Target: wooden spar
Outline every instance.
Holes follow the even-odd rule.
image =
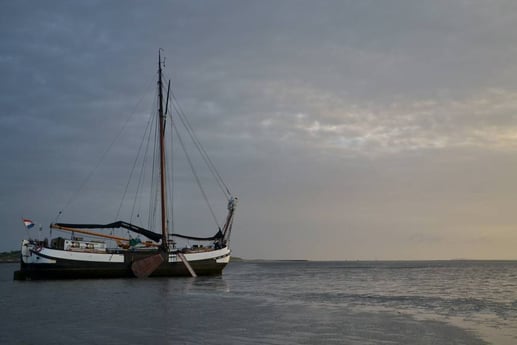
[[[168,251],[168,232],[166,218],[167,217],[166,212],[166,173],[165,168],[166,164],[165,159],[165,140],[164,136],[165,132],[165,123],[166,119],[164,115],[163,104],[162,77],[161,59],[160,50],[159,51],[158,89],[159,113],[158,112],[159,120],[159,133],[160,155],[160,164],[161,206],[161,218],[162,240],[162,248],[166,251]]]
[[[105,238],[116,240],[126,241],[129,242],[129,239],[110,235],[82,230],[78,230],[78,229],[60,226],[53,224],[49,227],[56,229],[62,230],[79,233]]]

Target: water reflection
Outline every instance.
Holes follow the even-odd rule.
[[[156,279],[148,280],[151,284],[156,286],[160,296],[170,298],[178,295],[179,294],[213,294],[230,293],[230,284],[225,280],[223,276],[209,276],[207,277],[195,277],[175,278],[171,279],[171,278]]]

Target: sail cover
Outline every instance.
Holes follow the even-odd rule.
[[[55,223],[51,224],[50,228],[56,228],[63,227],[71,229],[105,229],[124,228],[131,231],[142,235],[156,242],[158,242],[162,239],[162,235],[146,229],[127,222],[121,221],[111,223],[107,224],[79,224],[59,223]],[[224,237],[220,229],[214,236],[208,237],[197,237],[178,234],[172,234],[172,236],[182,238],[194,240],[204,241],[217,240]]]
[[[216,240],[221,239],[224,237],[220,229],[214,236],[208,237],[197,237],[184,235],[173,233],[172,236],[181,238],[194,240],[205,241]]]
[[[133,224],[122,221],[112,222],[114,223],[104,224],[77,224],[57,223],[51,224],[51,227],[64,227],[72,229],[88,229],[123,228],[142,235],[156,242],[158,242],[162,239],[162,235],[151,231]]]

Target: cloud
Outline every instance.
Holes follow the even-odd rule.
[[[0,152],[5,166],[1,173],[1,217],[7,230],[0,251],[17,247],[20,215],[29,216],[46,224],[67,201],[118,135],[117,146],[101,162],[111,173],[96,172],[86,198],[67,217],[111,217],[108,208],[118,208],[127,174],[153,106],[157,49],[164,49],[176,97],[229,185],[241,198],[233,245],[238,256],[294,258],[306,254],[312,258],[405,258],[475,256],[480,249],[485,257],[510,257],[513,252],[501,243],[516,243],[515,236],[490,233],[490,229],[509,229],[515,221],[510,205],[515,204],[514,172],[516,168],[517,57],[514,49],[517,9],[514,1],[437,1],[422,3],[407,1],[328,1],[316,4],[311,1],[274,1],[246,2],[226,0],[212,3],[160,1],[144,6],[138,2],[91,2],[80,4],[56,1],[51,5],[19,1],[4,4],[0,16],[0,74]],[[182,226],[192,227],[199,213],[198,194],[182,192],[191,186],[183,179],[179,187],[184,202]],[[487,246],[462,244],[461,238],[483,238],[488,235]],[[429,247],[424,251],[410,249],[418,238]],[[296,249],[283,245],[295,237]]]
[[[286,141],[344,155],[372,155],[396,153],[418,150],[476,148],[484,150],[511,151],[516,150],[517,130],[515,119],[517,111],[517,94],[511,91],[490,89],[463,99],[448,100],[432,99],[416,99],[397,100],[389,104],[350,104],[343,99],[339,95],[308,87],[276,83],[260,88],[265,91],[260,95],[269,103],[275,104],[284,111],[278,111],[264,119],[261,113],[255,115],[256,132],[280,143]]]

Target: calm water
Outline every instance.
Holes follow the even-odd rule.
[[[517,344],[517,262],[451,262],[237,262],[229,264],[222,277],[209,278],[92,280],[29,282],[12,281],[12,273],[18,265],[0,264],[0,301],[2,308],[0,319],[0,344],[302,344]]]

